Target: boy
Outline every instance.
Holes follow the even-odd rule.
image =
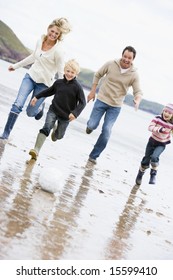
[[[52,131],[51,138],[53,142],[59,139],[62,139],[69,124],[69,122],[77,118],[80,114],[86,105],[86,102],[84,92],[81,86],[76,79],[76,77],[80,71],[79,64],[73,59],[68,61],[65,65],[64,70],[64,78],[56,80],[52,86],[35,96],[31,101],[31,106],[35,106],[37,100],[43,97],[46,97],[54,95],[54,97],[47,113],[45,123],[42,129],[38,133],[34,149],[29,150],[29,154],[31,155],[31,159],[37,160],[38,155],[40,150],[46,139],[49,135],[52,128],[53,128],[53,133]],[[54,124],[57,120],[57,125]]]
[[[139,185],[142,183],[142,178],[144,174],[146,169],[150,167],[149,166],[151,163],[151,167],[149,184],[155,184],[156,182],[156,178],[157,170],[159,163],[159,158],[161,154],[165,149],[167,144],[171,143],[171,133],[173,130],[173,125],[171,120],[173,116],[173,104],[167,104],[163,109],[161,116],[155,116],[155,117],[151,122],[148,128],[148,130],[152,132],[152,133],[151,137],[150,137],[146,147],[145,155],[142,160],[141,163],[136,179],[136,184]]]

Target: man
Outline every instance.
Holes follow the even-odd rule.
[[[98,85],[101,78],[103,78],[94,106],[89,119],[87,123],[86,133],[89,134],[98,127],[100,121],[104,114],[104,121],[101,133],[94,147],[89,156],[89,161],[95,164],[97,159],[105,148],[107,144],[110,137],[112,128],[121,110],[122,105],[125,97],[130,86],[133,88],[134,102],[134,106],[137,111],[143,94],[140,88],[138,74],[133,64],[136,55],[136,51],[132,46],[128,46],[123,50],[121,59],[109,61],[106,63],[95,73],[91,90],[87,98],[87,101],[93,100],[94,102],[96,95],[96,89]]]

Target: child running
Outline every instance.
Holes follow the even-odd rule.
[[[149,184],[155,184],[156,182],[156,177],[157,171],[159,164],[159,158],[162,153],[165,149],[167,144],[171,143],[171,133],[173,130],[173,125],[172,121],[173,117],[173,104],[167,104],[163,109],[162,114],[159,116],[155,116],[154,118],[149,125],[148,129],[152,134],[148,141],[145,152],[145,155],[142,160],[141,163],[136,179],[136,184],[139,185],[142,183],[142,178],[145,172],[145,170],[151,166]]]
[[[54,95],[54,97],[47,113],[45,123],[43,127],[39,132],[37,136],[34,149],[29,150],[29,155],[31,155],[31,159],[37,160],[38,155],[40,150],[46,139],[49,135],[52,128],[53,128],[53,133],[52,131],[51,137],[52,141],[56,141],[63,138],[70,121],[72,121],[78,117],[86,105],[86,101],[83,89],[79,83],[76,78],[80,71],[80,67],[78,63],[73,59],[68,61],[65,65],[64,70],[64,78],[56,80],[52,86],[38,94],[31,100],[31,106],[35,106],[37,100],[43,97],[48,97]]]

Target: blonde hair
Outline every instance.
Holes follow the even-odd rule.
[[[59,42],[60,41],[63,39],[63,35],[66,34],[68,34],[71,30],[71,26],[68,20],[67,19],[62,17],[63,18],[58,18],[52,21],[52,22],[48,27],[48,29],[51,28],[55,26],[59,29],[61,33],[59,37],[58,38]]]
[[[71,67],[73,71],[75,71],[77,75],[78,75],[80,71],[80,67],[78,62],[74,59],[70,59],[72,60],[67,61],[65,64],[64,70],[66,67]]]

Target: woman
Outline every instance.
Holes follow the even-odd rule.
[[[13,104],[6,123],[3,134],[0,137],[0,139],[8,139],[11,131],[16,121],[19,114],[21,113],[26,100],[32,91],[31,99],[40,92],[45,89],[49,87],[53,84],[56,72],[60,78],[63,76],[64,62],[64,55],[60,43],[63,39],[63,35],[69,33],[71,30],[70,24],[66,18],[58,18],[53,21],[48,27],[47,31],[47,35],[43,35],[39,41],[37,42],[36,47],[32,54],[27,57],[21,61],[8,67],[10,72],[20,67],[23,67],[27,65],[32,65],[28,71],[25,75],[23,79],[16,99]],[[35,107],[30,106],[30,100],[26,110],[29,117],[35,117],[36,120],[38,120],[43,116],[44,102],[44,98],[41,98],[37,103]]]

